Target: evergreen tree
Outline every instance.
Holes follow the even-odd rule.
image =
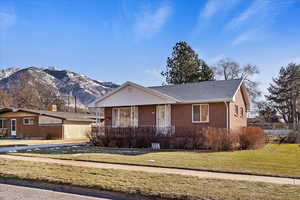
[[[286,67],[281,67],[278,77],[273,79],[273,82],[268,89],[269,93],[266,97],[268,100],[275,104],[275,107],[282,116],[285,122],[289,123],[293,123],[295,130],[299,126],[300,114],[300,66],[293,63],[291,63]]]
[[[212,69],[202,60],[201,59],[200,70],[199,81],[205,81],[214,80],[214,73]]]
[[[173,48],[172,56],[167,58],[167,63],[166,70],[161,73],[165,77],[168,84],[177,84],[193,82],[205,81],[210,80],[214,80],[214,73],[204,61],[198,58],[198,56],[192,48],[185,42],[178,42]]]

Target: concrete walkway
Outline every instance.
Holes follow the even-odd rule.
[[[68,143],[64,143],[48,144],[30,145],[26,146],[22,146],[6,147],[1,147],[0,145],[0,153],[6,153],[17,152],[19,150],[25,150],[32,149],[43,148],[58,147],[75,146],[86,145],[86,142],[72,142]]]
[[[26,161],[42,162],[53,163],[72,166],[83,167],[97,168],[104,169],[114,169],[119,170],[138,171],[154,173],[158,173],[175,174],[192,176],[202,178],[225,179],[230,180],[245,181],[258,182],[262,182],[278,184],[285,184],[300,185],[300,179],[286,178],[263,176],[248,175],[224,173],[210,172],[192,170],[174,169],[167,168],[153,167],[135,166],[123,164],[111,164],[80,161],[65,160],[46,158],[30,157],[20,156],[4,155],[0,155],[0,158],[6,159],[10,159]]]

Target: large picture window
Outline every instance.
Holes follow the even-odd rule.
[[[209,105],[207,104],[194,104],[192,107],[192,122],[194,123],[198,123],[209,122]]]
[[[125,127],[134,126],[138,126],[138,108],[136,107],[121,107],[117,108],[113,108],[112,111],[112,126],[117,127]]]

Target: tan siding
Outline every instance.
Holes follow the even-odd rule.
[[[39,119],[39,124],[57,124],[62,123],[62,120],[61,119],[45,116],[40,116]]]
[[[235,97],[235,102],[231,102],[229,106],[230,124],[230,129],[236,129],[240,127],[244,127],[247,126],[247,122],[246,107],[242,92],[241,93],[241,89],[239,89]],[[242,107],[244,111],[244,115],[242,118],[240,115],[240,108]],[[235,115],[235,105],[238,105],[238,111],[239,111],[238,115]]]
[[[64,121],[63,130],[64,128],[64,139],[72,139],[83,138],[87,138],[89,133],[91,132],[91,123],[81,122],[68,121]]]

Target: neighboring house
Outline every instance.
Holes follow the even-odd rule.
[[[161,86],[151,87],[146,87],[130,82],[126,82],[118,88],[99,99],[90,105],[90,109],[104,108],[105,126],[120,127],[128,127],[132,126],[136,127],[153,126],[161,128],[166,127],[190,127],[194,128],[211,127],[234,129],[247,126],[247,112],[250,106],[247,90],[242,79],[236,80],[208,81],[203,82]]]
[[[32,138],[43,139],[47,138],[52,139],[66,139],[85,138],[87,137],[87,133],[91,131],[92,124],[95,120],[95,116],[87,114],[76,113],[66,112],[60,112],[40,110],[19,109],[9,108],[0,109],[0,129],[6,130],[6,137],[28,138]]]

